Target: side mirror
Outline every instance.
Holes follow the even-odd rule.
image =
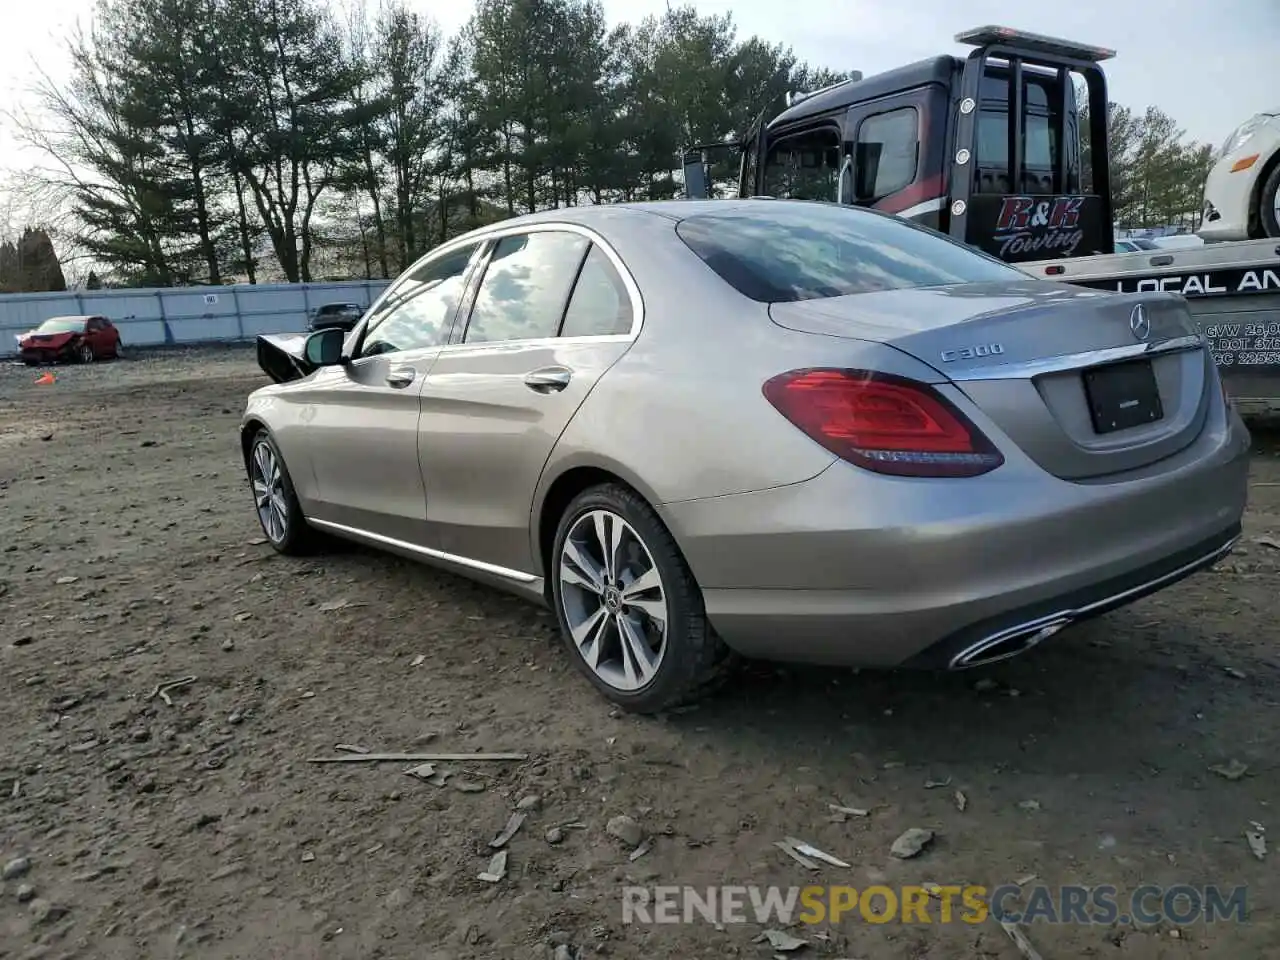
[[[346,335],[345,331],[337,327],[321,329],[309,335],[304,345],[304,358],[310,364],[316,367],[337,365],[343,362],[342,350]]]

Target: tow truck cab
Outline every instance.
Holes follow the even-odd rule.
[[[739,143],[691,146],[683,157],[687,195],[709,196],[711,150],[727,147],[740,152],[738,195],[825,200],[873,207],[936,228],[1011,263],[1114,252],[1106,134],[1107,94],[1101,63],[1115,51],[991,25],[959,34],[955,40],[975,47],[968,57],[938,56],[866,78],[850,79],[808,94],[788,98],[788,108],[766,123],[763,113]],[[1087,97],[1089,130],[1082,131],[1077,82]],[[1085,136],[1091,146],[1088,165],[1081,142]]]

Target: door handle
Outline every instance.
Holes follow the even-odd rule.
[[[551,366],[532,371],[524,376],[524,384],[538,393],[558,392],[568,386],[572,376],[572,371],[565,367]]]
[[[412,368],[407,367],[394,369],[387,374],[385,380],[388,385],[395,388],[402,388],[407,386],[412,383],[416,376],[416,371]]]

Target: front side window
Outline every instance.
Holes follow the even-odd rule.
[[[410,267],[391,284],[386,293],[375,305],[369,317],[368,327],[378,322],[378,318],[398,303],[402,302],[426,285],[437,281],[439,277],[460,273],[464,274],[480,244],[476,243],[457,248],[443,255],[431,255]]]
[[[767,154],[764,172],[764,195],[784,199],[835,200],[840,166],[840,136],[834,128],[824,128],[781,139],[771,144]]]
[[[786,302],[870,292],[984,282],[1027,281],[1027,274],[936,232],[893,217],[850,206],[827,204],[770,205],[763,201],[749,209],[696,215],[680,222],[675,230],[687,246],[725,281],[743,295],[760,302]]]
[[[867,202],[875,202],[910,185],[916,179],[919,138],[919,123],[916,109],[908,106],[868,117],[860,124],[857,136],[859,162],[866,167],[857,171],[858,199]]]
[[[392,294],[380,304],[364,335],[358,355],[364,357],[441,345],[447,340],[463,293],[468,264],[478,245],[473,244],[454,251],[420,266],[397,282]]]
[[[566,231],[548,230],[502,237],[497,243],[477,291],[464,338],[465,343],[498,342],[556,337],[573,283],[590,243],[584,236]]]

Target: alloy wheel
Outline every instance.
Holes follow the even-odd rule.
[[[92,347],[87,344],[82,344],[79,349],[79,358],[82,363],[91,363],[94,359],[94,355]]]
[[[283,474],[275,452],[267,442],[261,440],[254,447],[251,459],[250,476],[257,511],[263,530],[273,543],[280,544],[288,533],[288,513],[283,484]]]
[[[602,682],[619,691],[637,691],[653,681],[666,652],[669,617],[666,589],[654,558],[633,526],[617,514],[600,508],[585,512],[573,524],[563,542],[557,573],[564,616],[574,643],[584,662]]]

